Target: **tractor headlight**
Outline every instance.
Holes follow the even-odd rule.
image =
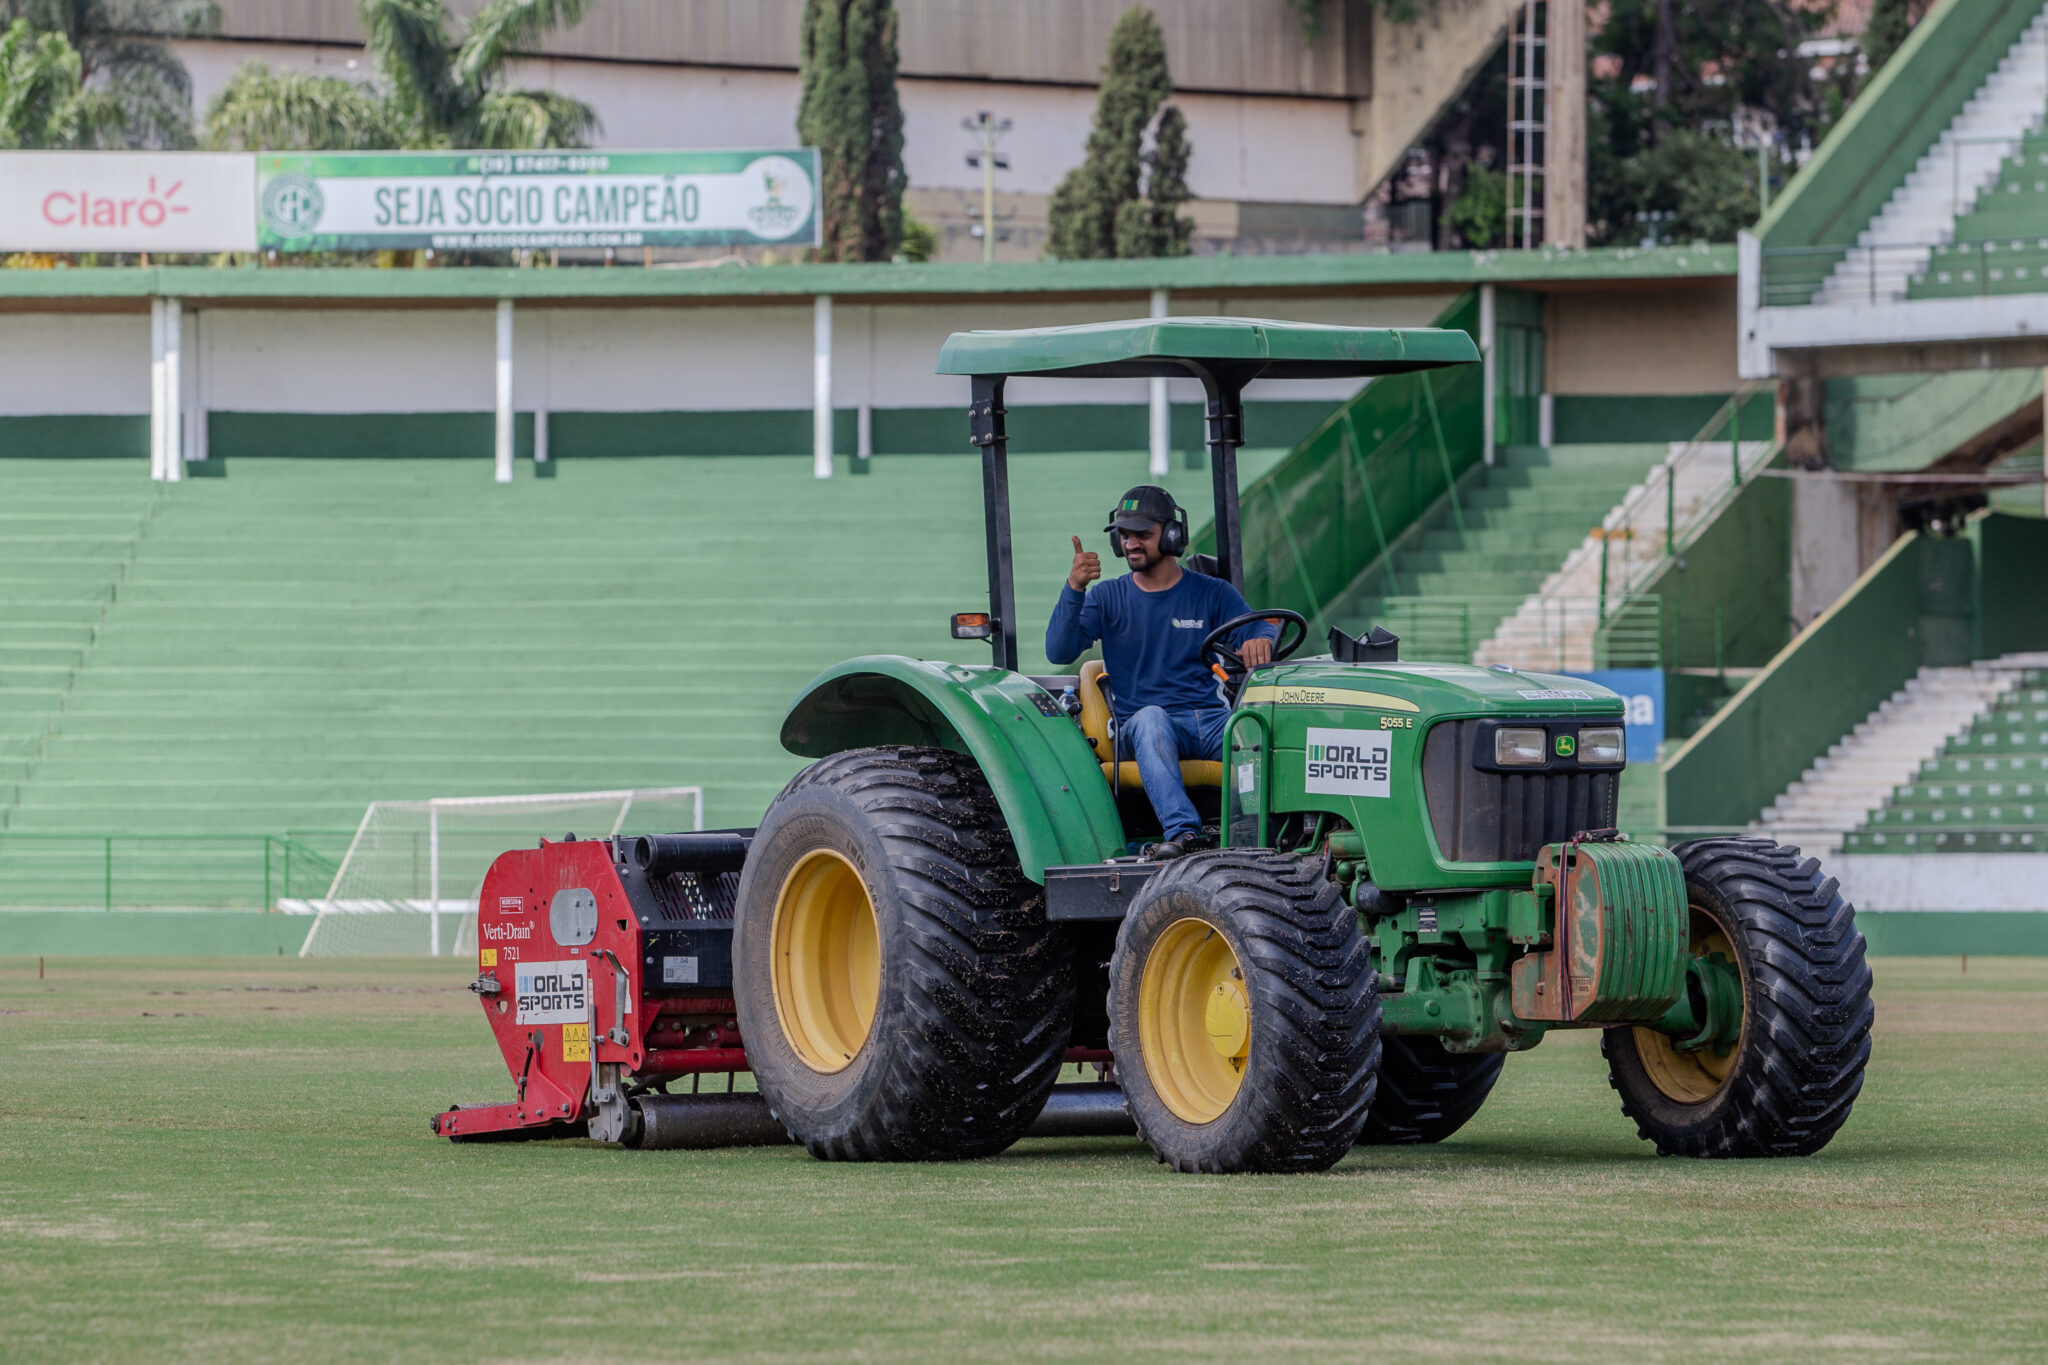
[[[1579,733],[1578,757],[1581,766],[1618,766],[1624,762],[1624,730],[1619,727],[1582,729]]]
[[[1546,731],[1541,728],[1504,728],[1495,731],[1495,763],[1503,767],[1542,767],[1546,761]]]

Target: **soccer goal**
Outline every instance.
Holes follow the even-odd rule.
[[[703,827],[703,789],[693,786],[576,793],[449,798],[374,802],[368,808],[324,899],[280,902],[280,909],[313,917],[299,956],[429,955],[460,954],[475,947],[477,891],[492,861],[505,851],[573,833],[584,838],[699,830]]]

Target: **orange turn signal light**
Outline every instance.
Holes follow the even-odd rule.
[[[951,619],[951,635],[957,639],[987,639],[992,636],[994,628],[993,618],[987,613],[970,613],[955,613]]]

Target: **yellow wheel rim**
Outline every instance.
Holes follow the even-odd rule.
[[[771,942],[774,1001],[782,1031],[802,1061],[814,1071],[830,1074],[845,1069],[859,1052],[871,1028],[880,986],[879,930],[871,899],[860,871],[840,853],[822,849],[807,854],[791,869],[778,895],[772,923]]]
[[[1169,925],[1152,947],[1142,970],[1139,991],[1139,1039],[1147,1077],[1171,1113],[1191,1124],[1211,1123],[1228,1109],[1240,1088],[1249,1052],[1251,1016],[1243,969],[1227,941],[1207,922],[1189,917]]]
[[[1722,1055],[1709,1046],[1694,1052],[1680,1052],[1667,1034],[1641,1027],[1633,1029],[1638,1055],[1652,1084],[1669,1099],[1682,1104],[1704,1104],[1718,1095],[1732,1074],[1741,1049],[1742,1037]],[[1718,953],[1740,970],[1740,960],[1722,927],[1695,904],[1690,910],[1690,955],[1702,958]],[[1744,1031],[1746,1035],[1747,981],[1744,977]]]

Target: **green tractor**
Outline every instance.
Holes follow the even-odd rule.
[[[1506,1059],[1561,1028],[1597,1028],[1623,1111],[1660,1153],[1706,1157],[1801,1156],[1821,1149],[1849,1116],[1869,1053],[1871,979],[1851,908],[1815,860],[1761,838],[1706,838],[1667,849],[1626,839],[1613,829],[1624,757],[1622,699],[1579,679],[1494,667],[1399,661],[1393,635],[1330,633],[1330,653],[1297,659],[1308,623],[1290,610],[1254,611],[1283,625],[1272,663],[1246,672],[1224,640],[1251,617],[1219,625],[1204,644],[1236,693],[1219,763],[1185,762],[1182,773],[1219,846],[1161,863],[1138,853],[1160,830],[1114,737],[1100,663],[1054,678],[1019,673],[1003,394],[1012,378],[1194,376],[1205,388],[1216,554],[1182,564],[1243,586],[1236,462],[1249,380],[1384,376],[1477,361],[1463,331],[1357,329],[1213,317],[953,335],[938,368],[970,379],[972,443],[981,449],[986,513],[988,609],[955,616],[953,635],[991,643],[987,667],[883,655],[848,660],[818,677],[785,716],[782,744],[815,761],[790,781],[752,831],[557,845],[503,859],[485,886],[492,942],[541,943],[541,906],[560,962],[519,961],[515,1020],[489,954],[477,988],[521,1089],[518,1103],[437,1116],[435,1129],[460,1141],[492,1129],[579,1131],[636,1145],[702,1145],[677,1125],[713,1103],[666,1093],[665,1076],[750,1068],[771,1113],[732,1142],[795,1138],[821,1159],[910,1160],[988,1156],[1029,1133],[1087,1131],[1058,1121],[1076,1090],[1104,1096],[1165,1163],[1185,1172],[1321,1171],[1357,1143],[1434,1143],[1473,1118]],[[1064,1062],[1099,1064],[1104,1082],[1055,1086]]]

